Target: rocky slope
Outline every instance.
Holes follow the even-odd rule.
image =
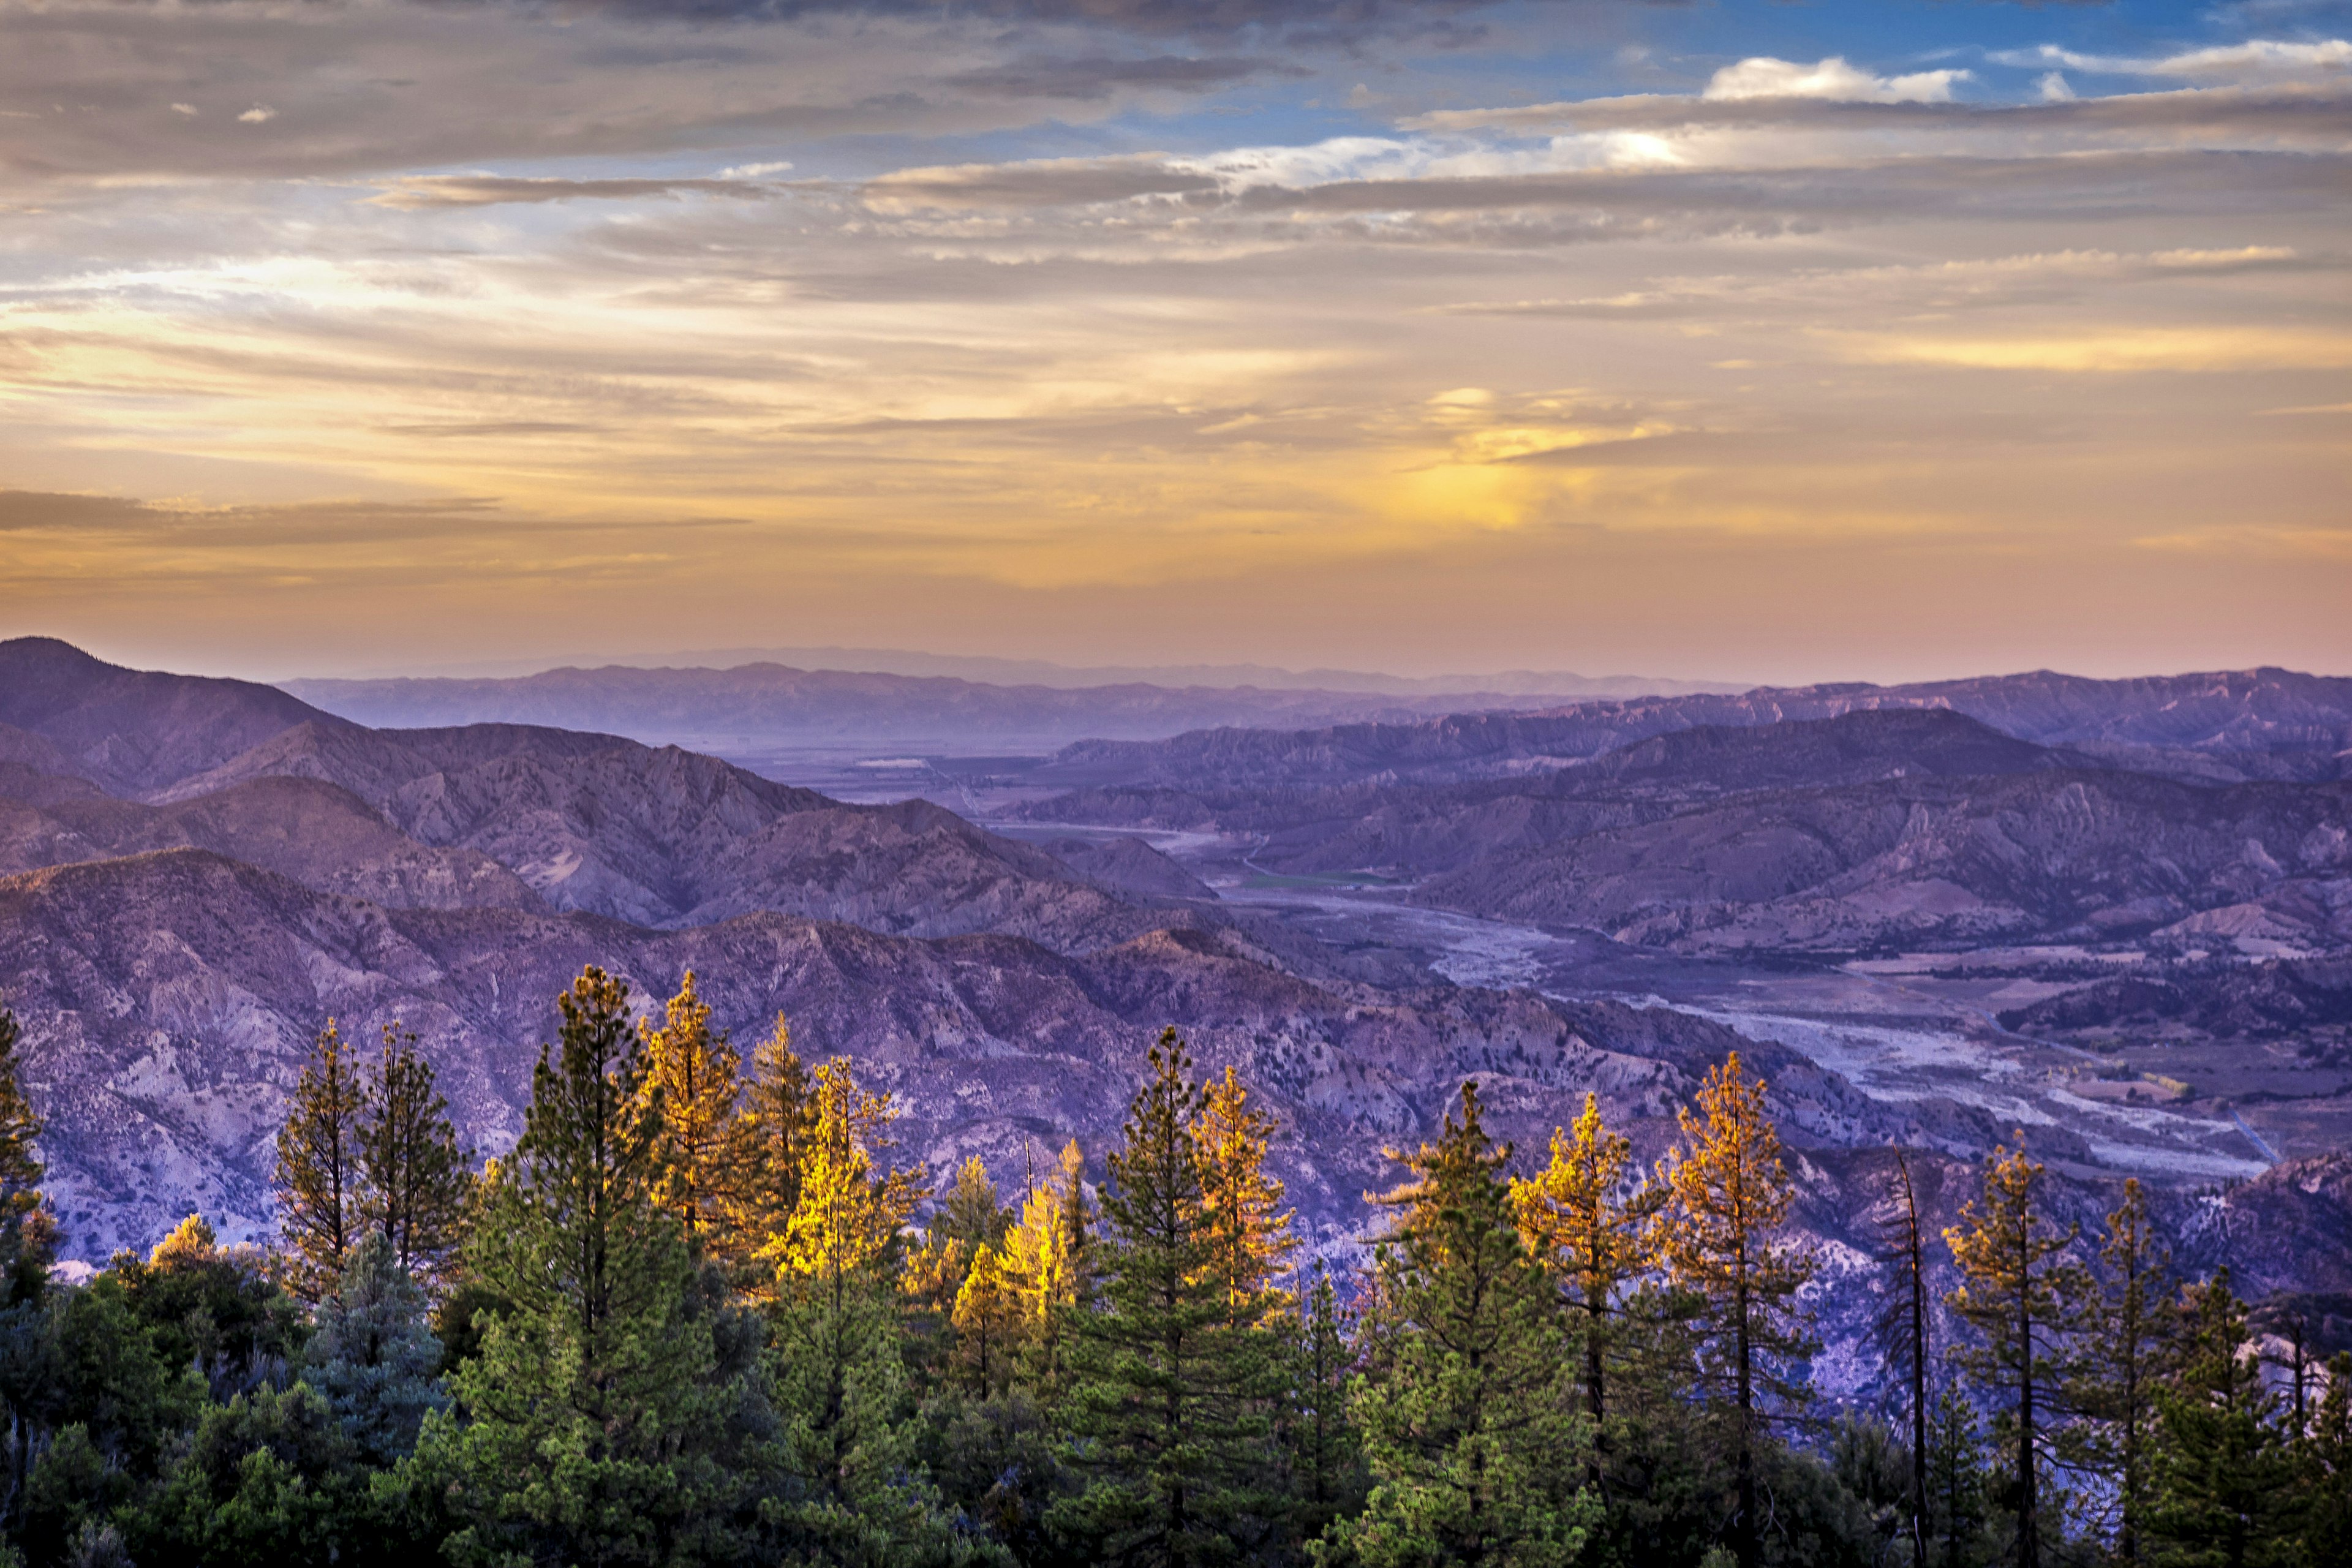
[[[215,848],[328,890],[356,893],[393,904],[548,906],[656,926],[692,926],[765,909],[922,935],[1003,931],[1068,947],[1101,945],[1195,917],[1182,910],[1150,910],[1046,853],[983,831],[921,801],[882,807],[847,805],[674,747],[650,748],[619,737],[520,725],[375,731],[314,710],[268,687],[121,670],[42,638],[0,644],[0,705],[22,738],[0,755],[0,864],[10,870],[181,845]],[[119,800],[70,782],[69,775],[139,800]]]
[[[182,848],[0,879],[0,993],[26,1026],[26,1082],[51,1127],[44,1144],[69,1247],[87,1255],[148,1240],[193,1206],[243,1235],[266,1224],[270,1142],[308,1041],[331,1016],[362,1042],[395,1019],[421,1034],[467,1136],[491,1151],[517,1133],[536,1047],[553,1028],[552,997],[583,963],[596,962],[630,979],[648,1005],[692,968],[719,1021],[748,1044],[784,1013],[804,1055],[849,1054],[907,1104],[906,1142],[940,1167],[980,1151],[1003,1176],[1073,1135],[1097,1152],[1117,1130],[1145,1044],[1163,1024],[1183,1027],[1207,1062],[1237,1061],[1272,1096],[1284,1119],[1283,1168],[1311,1231],[1332,1237],[1359,1227],[1363,1191],[1390,1180],[1380,1149],[1426,1131],[1465,1074],[1485,1079],[1499,1128],[1538,1145],[1591,1087],[1661,1147],[1672,1109],[1708,1065],[1737,1046],[1771,1075],[1789,1136],[1801,1147],[1873,1142],[1916,1129],[1784,1047],[1745,1044],[1725,1028],[1679,1014],[1452,987],[1400,994],[1303,981],[1234,931],[1160,931],[1076,957],[1003,935],[919,941],[769,913],[667,933],[590,916],[512,910],[400,910],[328,893],[205,851]]]
[[[2253,936],[2326,946],[2352,945],[2352,785],[2244,784],[2204,789],[2135,773],[2066,770],[1991,778],[1909,778],[1865,785],[1756,793],[1634,826],[1600,829],[1532,852],[1497,858],[1432,880],[1417,896],[1435,904],[1516,920],[1594,927],[1628,941],[1696,950],[1771,948],[1839,951],[2034,940],[2079,941],[2160,934],[2182,941]]]

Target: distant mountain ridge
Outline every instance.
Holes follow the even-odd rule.
[[[510,722],[619,731],[640,741],[740,754],[780,748],[903,746],[931,753],[1045,752],[1086,737],[1157,738],[1201,727],[1410,720],[1462,710],[1546,706],[1572,691],[1504,692],[1447,687],[1427,691],[1339,690],[1244,684],[1170,686],[1135,680],[1085,686],[983,683],[954,677],[801,668],[770,661],[721,668],[612,666],[555,668],[523,677],[289,680],[284,689],[347,719],[380,728]]]
[[[1206,730],[1156,742],[1087,742],[1064,749],[1033,776],[1037,783],[1065,780],[1072,786],[1160,785],[1181,787],[1325,788],[1351,783],[1449,782],[1573,765],[1654,735],[1697,728],[1769,725],[1883,709],[1948,708],[2015,739],[2093,752],[2146,769],[2221,778],[2339,776],[2352,750],[2352,679],[2268,668],[2104,681],[2048,672],[1885,687],[1860,683],[1578,703],[1538,712],[1458,714],[1405,723],[1357,723],[1294,730]]]

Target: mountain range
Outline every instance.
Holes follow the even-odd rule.
[[[1535,1152],[1591,1089],[1650,1158],[1706,1068],[1737,1048],[1763,1071],[1831,1276],[1869,1285],[1870,1214],[1888,1142],[1909,1145],[1949,1212],[2008,1112],[1966,1087],[1878,1093],[1791,1046],[1668,1005],[1448,983],[1438,972],[1375,964],[1226,892],[1233,882],[1127,834],[1039,828],[1016,840],[921,801],[852,806],[709,756],[605,733],[510,723],[373,729],[266,686],[117,669],[55,641],[0,643],[0,1001],[16,1011],[69,1257],[145,1244],[194,1207],[235,1238],[266,1231],[272,1135],[309,1040],[331,1017],[362,1046],[387,1025],[418,1032],[468,1139],[491,1152],[513,1138],[557,990],[586,963],[610,967],[651,1007],[691,969],[718,1021],[747,1046],[784,1015],[804,1056],[850,1055],[906,1109],[901,1139],[940,1174],[973,1152],[1005,1183],[1074,1137],[1096,1154],[1114,1137],[1142,1047],[1163,1024],[1184,1029],[1205,1064],[1241,1066],[1278,1116],[1277,1165],[1316,1247],[1342,1252],[1369,1222],[1363,1194],[1392,1179],[1383,1151],[1424,1136],[1465,1075],[1478,1077],[1496,1130]],[[1036,822],[1132,824],[1160,811],[1304,879],[1382,865],[1409,881],[1400,902],[1549,926],[1600,925],[1635,945],[1712,953],[2051,939],[2346,949],[2347,784],[2333,775],[2328,682],[2267,674],[2127,686],[2104,717],[2037,679],[1978,699],[2043,731],[2023,736],[1942,703],[1881,701],[1854,688],[1833,716],[1698,722],[1727,699],[1621,705],[1559,723],[1619,729],[1566,764],[1523,720],[1465,715],[1338,744],[1230,731],[1208,751],[1231,759],[1322,756],[1272,784],[1166,779],[1171,760],[1025,807]],[[2293,1250],[2345,1229],[2343,1172],[2293,1162],[2213,1201],[2166,1186],[2185,1259],[2221,1256],[2280,1289],[2352,1290],[2337,1264]],[[2096,1142],[2063,1123],[2035,1132],[2083,1216],[2105,1200]],[[1828,1312],[1849,1381],[1867,1381],[1864,1299]],[[2000,1026],[2059,1038],[2096,1022],[2028,1009]],[[2329,985],[2297,973],[2294,994],[2332,1019]],[[1200,737],[1173,737],[1139,756],[1201,757]],[[2097,975],[2060,993],[2100,1007]]]

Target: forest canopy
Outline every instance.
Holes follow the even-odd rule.
[[[1735,1053],[1710,1069],[1663,1162],[1645,1171],[1592,1097],[1537,1163],[1488,1133],[1476,1081],[1464,1083],[1433,1140],[1391,1152],[1400,1173],[1361,1255],[1308,1256],[1267,1160],[1278,1122],[1235,1068],[1204,1068],[1173,1028],[1147,1045],[1118,1140],[1092,1160],[1074,1142],[1013,1189],[976,1157],[935,1192],[893,1142],[894,1106],[842,1057],[804,1061],[783,1019],[747,1053],[712,1024],[693,976],[640,1020],[625,983],[591,966],[560,997],[520,1141],[488,1162],[461,1146],[422,1041],[396,1026],[362,1054],[323,1021],[276,1141],[277,1235],[268,1247],[224,1246],[201,1215],[77,1285],[55,1273],[36,1110],[17,1084],[16,1020],[0,1011],[0,1563],[47,1564],[993,1564],[1642,1565],[2331,1564],[2352,1562],[2352,1360],[2265,1362],[2227,1278],[2176,1279],[2133,1183],[2095,1237],[2058,1226],[2022,1137],[1989,1158],[1958,1226],[1931,1234],[1898,1155],[1885,1258],[1885,1396],[1842,1406],[1811,1386],[1813,1256],[1787,1225],[1793,1188],[1759,1080]],[[1929,1254],[1961,1283],[1931,1300]]]

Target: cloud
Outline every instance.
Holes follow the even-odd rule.
[[[865,205],[879,211],[1024,209],[1127,201],[1140,197],[1201,195],[1218,191],[1220,183],[1209,174],[1175,166],[1152,154],[1111,160],[1049,160],[1002,164],[981,163],[900,170],[867,182],[861,192]]]
[[[1971,79],[1969,70],[1939,69],[1890,78],[1875,76],[1850,65],[1841,57],[1830,57],[1810,65],[1759,56],[1717,70],[1701,96],[1713,100],[1796,98],[1846,102],[1949,102],[1953,83]]]
[[[2096,374],[2284,370],[2334,370],[2352,367],[2352,333],[2281,328],[2200,326],[2066,333],[2028,338],[1949,338],[1857,333],[1830,333],[1848,359],[1865,363],[1940,365],[1970,369]]]
[[[173,102],[169,107],[173,112],[186,117],[195,117],[199,112],[194,106],[183,102]]]
[[[2127,57],[2085,54],[2046,44],[2032,50],[2005,51],[1990,56],[1996,62],[2017,66],[2054,65],[2086,72],[2170,78],[2200,82],[2252,82],[2334,78],[2352,69],[2352,40],[2332,39],[2309,41],[2254,40],[2155,57]]]
[[[257,124],[264,123],[275,118],[278,112],[274,108],[262,104],[257,104],[240,113],[236,118],[240,123]]]
[[[674,197],[689,194],[756,200],[772,194],[773,187],[730,177],[677,179],[646,178],[581,179],[485,175],[424,175],[402,177],[369,201],[373,205],[406,210],[584,200],[623,200]],[[789,168],[789,164],[760,166]]]
[[[1097,55],[1084,58],[1029,57],[950,78],[950,85],[981,94],[1014,99],[1097,100],[1108,98],[1119,89],[1206,90],[1265,74],[1301,78],[1309,72],[1280,61],[1237,57],[1201,58],[1172,56],[1127,59]]]

